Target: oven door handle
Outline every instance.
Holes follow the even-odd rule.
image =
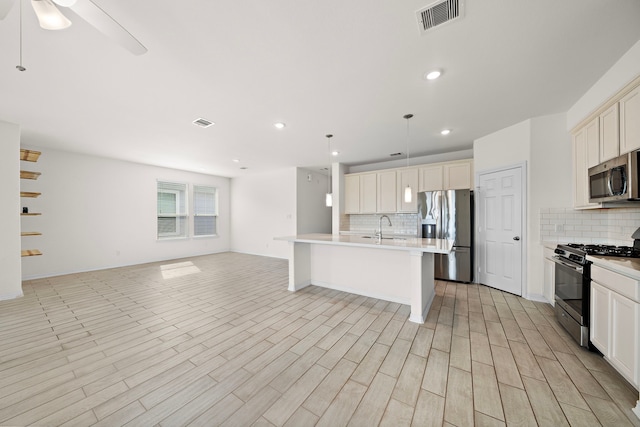
[[[552,256],[552,260],[556,263],[562,265],[578,272],[582,274],[583,272],[583,267],[568,263],[564,261],[558,256]]]

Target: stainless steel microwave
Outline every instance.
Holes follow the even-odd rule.
[[[619,156],[588,169],[589,196],[589,201],[596,203],[629,200],[637,200],[640,198],[638,188],[639,184],[638,165],[639,150]]]

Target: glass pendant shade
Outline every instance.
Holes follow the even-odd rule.
[[[32,0],[31,3],[39,22],[40,27],[49,30],[56,30],[68,28],[71,24],[71,23],[58,9],[50,0]]]
[[[331,150],[330,139],[334,136],[331,134],[326,134],[328,149],[329,156],[328,177],[328,185],[327,192],[325,196],[325,203],[326,207],[332,207],[333,205],[332,190],[331,192],[332,184],[332,180],[331,171],[332,167],[331,160]]]
[[[402,117],[406,120],[406,167],[409,168],[409,121],[413,116],[413,114],[407,114]],[[404,203],[412,203],[412,188],[408,183],[404,193]]]
[[[404,199],[405,203],[411,203],[412,201],[412,190],[410,186],[408,184],[404,192]]]

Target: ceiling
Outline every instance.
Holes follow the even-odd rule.
[[[335,161],[352,165],[391,160],[390,153],[405,152],[407,124],[402,115],[415,114],[409,125],[409,151],[412,156],[438,154],[472,148],[473,140],[528,118],[567,111],[640,37],[640,0],[465,0],[463,18],[441,26],[421,36],[415,13],[433,0],[374,1],[364,0],[243,0],[133,1],[93,0],[148,47],[146,55],[134,56],[65,8],[74,25],[64,31],[41,30],[27,0],[23,0],[23,72],[19,72],[19,10],[17,3],[0,24],[0,120],[21,124],[23,144],[77,152],[230,177],[290,166],[320,168],[329,162],[325,133],[333,133],[332,148],[341,152]],[[422,76],[433,68],[444,71],[439,80],[427,81]],[[201,117],[217,123],[207,129],[194,126],[192,121]],[[272,126],[275,121],[287,123],[281,131]],[[438,133],[446,127],[453,131],[446,138]]]

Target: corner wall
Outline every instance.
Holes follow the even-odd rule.
[[[228,250],[230,241],[229,192],[229,179],[220,177],[152,166],[74,153],[33,147],[43,152],[34,169],[43,173],[38,180],[23,183],[42,193],[39,198],[22,201],[31,210],[43,213],[37,217],[25,217],[22,224],[26,228],[42,231],[43,236],[31,237],[35,245],[44,255],[23,261],[23,278],[43,277],[221,252]],[[219,214],[216,225],[220,236],[157,241],[157,180],[212,186],[218,188]]]
[[[289,252],[288,242],[274,240],[274,237],[296,235],[296,183],[297,175],[296,168],[291,167],[254,175],[232,178],[231,183],[231,214],[233,218],[231,222],[231,250],[237,252],[288,259]]]
[[[21,259],[20,255],[21,245],[20,232],[21,228],[20,219],[20,181],[19,177],[20,163],[19,157],[20,143],[20,126],[11,123],[0,121],[0,196],[3,200],[0,204],[0,234],[2,242],[0,246],[0,300],[16,298],[23,295],[21,283]]]
[[[296,186],[296,234],[319,233],[331,233],[331,224],[332,208],[325,206],[325,196],[328,189],[328,176],[308,169],[298,168],[296,171],[297,175]]]
[[[523,287],[523,296],[535,300],[549,300],[550,296],[544,295],[544,287],[542,269],[543,253],[540,238],[540,211],[544,208],[559,208],[572,206],[572,163],[570,137],[566,129],[566,114],[556,114],[527,120],[474,141],[474,167],[477,173],[527,162],[527,209],[524,214],[523,229],[526,230],[526,245],[523,249],[526,253],[526,281]]]

